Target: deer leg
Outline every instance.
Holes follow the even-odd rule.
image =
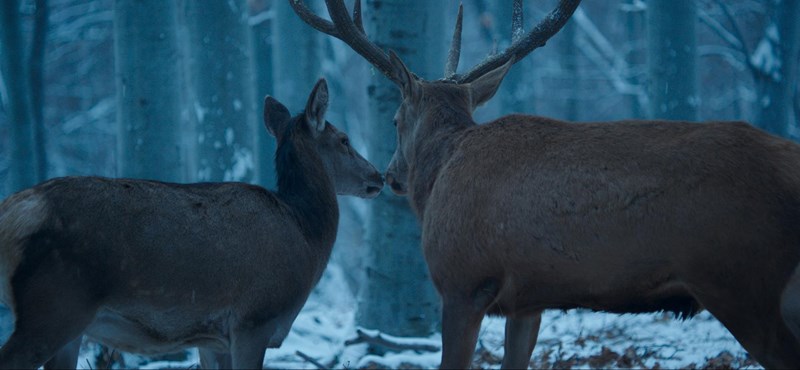
[[[441,369],[465,369],[471,367],[481,322],[486,311],[486,307],[477,307],[472,301],[443,297],[443,311],[442,330],[443,344]]]
[[[763,366],[767,368],[800,368],[800,343],[787,326],[780,314],[780,299],[779,294],[764,297],[764,294],[749,294],[739,291],[729,291],[726,297],[715,297],[708,299],[698,298],[701,304],[709,310],[731,333],[748,352],[752,356]]]
[[[531,356],[537,340],[541,319],[541,311],[531,315],[506,318],[505,335],[505,352],[501,368],[506,369],[526,369],[529,365]]]
[[[237,369],[262,369],[268,339],[269,335],[264,335],[265,330],[262,328],[248,328],[246,329],[239,329],[232,333],[231,350],[230,355],[232,368]]]
[[[82,333],[94,318],[98,306],[86,281],[81,278],[78,270],[67,266],[61,261],[48,258],[39,267],[16,273],[22,275],[13,277],[12,286],[16,300],[16,327],[8,341],[0,350],[0,368],[37,368],[42,365],[63,348],[73,346],[68,344],[79,339]],[[75,368],[77,361],[67,367]]]
[[[198,350],[200,361],[200,367],[203,369],[232,369],[232,359],[230,353],[220,353],[216,352],[206,349],[202,348],[198,348]]]
[[[81,345],[83,337],[81,335],[63,347],[49,360],[45,363],[44,368],[45,370],[54,369],[74,369],[76,368]]]

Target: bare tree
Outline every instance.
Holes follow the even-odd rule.
[[[195,114],[197,134],[197,171],[195,180],[208,181],[240,181],[249,182],[255,180],[255,147],[256,126],[261,129],[260,121],[256,117],[251,54],[251,37],[248,22],[248,8],[245,0],[230,1],[185,1],[185,8],[189,42],[188,68],[191,89],[190,110]]]
[[[183,167],[185,161],[180,128],[181,103],[180,63],[175,2],[156,0],[137,1],[131,0],[117,0],[115,4],[114,21],[116,39],[115,52],[117,79],[117,118],[119,127],[118,142],[118,174],[124,176],[178,182],[185,180]]]
[[[402,336],[427,336],[436,329],[440,310],[439,298],[429,279],[427,269],[420,247],[420,228],[405,199],[385,192],[369,203],[371,215],[366,226],[367,268],[366,286],[361,289],[357,318],[358,325]],[[436,79],[442,76],[441,64],[445,57],[444,52],[447,42],[443,25],[444,9],[439,3],[426,0],[394,0],[366,3],[367,34],[379,45],[395,51],[425,78]],[[395,141],[395,128],[391,123],[401,98],[397,87],[379,72],[375,72],[368,88],[369,104],[368,158],[379,168],[385,168],[391,158]]]
[[[16,0],[0,1],[0,48],[0,70],[2,71],[6,94],[5,100],[10,123],[9,132],[10,137],[9,170],[7,190],[13,192],[34,185],[39,179],[36,149],[33,111],[30,93],[31,89],[29,76],[31,68],[25,57],[25,42],[22,36],[19,7],[19,2]]]
[[[648,50],[647,54],[649,79],[648,90],[651,117],[680,120],[697,120],[697,107],[698,103],[696,75],[696,45],[695,26],[697,22],[696,4],[694,0],[652,0],[647,2],[647,30]]]

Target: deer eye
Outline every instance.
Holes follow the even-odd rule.
[[[346,147],[350,145],[349,139],[346,137],[344,137],[340,139],[341,144]]]
[[[397,121],[395,118],[393,121],[393,124],[396,128],[397,126]]]

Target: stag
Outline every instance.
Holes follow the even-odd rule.
[[[265,98],[264,119],[268,131],[277,139],[276,165],[278,178],[278,192],[243,183],[176,184],[142,180],[71,177],[55,179],[12,195],[0,205],[0,299],[16,313],[16,329],[0,351],[0,368],[37,368],[47,361],[46,368],[75,368],[82,334],[120,350],[148,354],[169,352],[198,346],[202,367],[261,369],[266,348],[279,347],[327,264],[336,235],[338,220],[337,194],[373,198],[383,187],[382,175],[350,146],[347,136],[324,119],[329,96],[325,80],[320,80],[311,93],[304,112],[293,118],[282,104],[271,97]]]
[[[581,308],[618,313],[670,311],[687,318],[704,308],[711,312],[764,367],[800,368],[800,179],[800,146],[741,122],[683,122],[658,120],[576,123],[529,115],[508,115],[480,125],[471,118],[474,109],[492,98],[510,67],[557,33],[578,6],[579,0],[562,0],[536,27],[516,38],[509,47],[463,73],[456,73],[460,47],[461,8],[443,80],[422,81],[391,51],[387,54],[367,39],[361,22],[360,2],[356,1],[352,20],[341,0],[326,0],[330,21],[313,14],[301,0],[289,0],[297,14],[312,27],[345,42],[400,88],[403,100],[395,116],[397,147],[385,176],[394,193],[407,195],[422,225],[422,247],[433,282],[442,298],[442,368],[467,368],[470,364],[482,319],[487,313],[506,316],[504,368],[527,368],[536,340],[543,310]],[[517,12],[512,24],[521,25],[521,12]]]

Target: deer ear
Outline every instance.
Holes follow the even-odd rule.
[[[404,98],[410,98],[415,101],[420,95],[420,89],[418,79],[406,66],[393,50],[389,50],[389,58],[391,63],[397,80]]]
[[[326,125],[325,116],[328,107],[329,95],[326,80],[323,78],[318,81],[310,94],[304,114],[310,130],[315,137],[321,132],[324,131]]]
[[[279,138],[283,134],[291,119],[290,113],[286,107],[271,96],[266,96],[264,103],[264,122],[268,132],[274,137]]]
[[[493,70],[488,72],[472,82],[468,84],[470,93],[471,106],[473,110],[486,102],[494,96],[498,89],[503,79],[513,64],[513,58],[501,66]]]

